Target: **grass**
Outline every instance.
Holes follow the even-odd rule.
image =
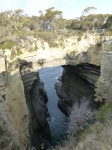
[[[100,110],[97,114],[96,117],[97,121],[104,122],[111,118],[112,116],[112,101],[107,102],[105,105],[102,106]]]

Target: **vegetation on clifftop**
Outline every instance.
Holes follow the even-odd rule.
[[[106,29],[107,31],[102,34],[112,35],[112,15],[106,14],[105,15],[101,14],[92,14],[84,15],[85,13],[80,17],[75,19],[70,19],[68,20],[63,18],[61,11],[55,10],[53,7],[46,10],[45,14],[40,10],[40,16],[31,16],[25,15],[21,9],[15,10],[16,11],[11,10],[0,13],[0,47],[4,52],[6,48],[11,50],[11,57],[14,58],[16,54],[19,55],[23,53],[22,48],[29,52],[36,51],[39,49],[37,42],[38,41],[44,42],[48,43],[49,47],[55,47],[64,46],[63,44],[65,39],[74,36],[78,36],[77,41],[79,43],[84,32],[96,32],[100,29]],[[72,123],[73,119],[71,116],[71,122],[69,132],[73,134],[69,134],[68,138],[64,145],[65,146],[60,146],[56,149],[65,150],[69,149],[74,150],[85,150],[89,149],[102,150],[112,150],[112,132],[111,128],[112,120],[112,100],[104,105],[96,115],[96,123],[90,126],[88,122],[92,119],[93,115],[92,117],[90,110],[83,106],[82,108],[86,110],[82,115],[82,111],[76,104],[74,110],[73,108],[73,112],[77,110],[76,107],[81,113],[81,118],[85,114],[83,122],[76,122],[76,118],[74,118],[75,124]],[[77,132],[74,128],[75,125],[81,128],[77,128]],[[0,128],[0,134],[3,134],[2,128]],[[77,139],[76,134],[80,133]],[[88,9],[83,10],[87,13]],[[74,115],[73,113],[73,117],[77,117]],[[87,116],[88,111],[89,115]],[[43,48],[44,50],[44,43]]]
[[[89,11],[94,8],[88,8],[84,9],[83,14],[81,17],[74,19],[70,19],[68,20],[63,18],[63,14],[61,11],[55,10],[54,7],[46,9],[45,13],[41,12],[43,11],[39,11],[40,15],[38,16],[33,16],[31,17],[25,14],[23,10],[19,9],[15,10],[16,11],[10,10],[0,13],[0,33],[1,31],[0,38],[0,49],[4,50],[5,49],[16,49],[17,53],[18,54],[22,53],[21,49],[25,49],[27,51],[36,51],[38,50],[37,41],[40,40],[43,42],[47,42],[49,45],[49,47],[56,47],[63,46],[64,39],[68,38],[69,37],[77,35],[79,36],[77,40],[77,41],[81,41],[81,36],[85,31],[89,30],[97,32],[95,31],[98,29],[106,28],[104,29],[112,30],[111,23],[112,25],[112,15],[106,14],[105,15],[101,14],[93,14],[89,13]]]

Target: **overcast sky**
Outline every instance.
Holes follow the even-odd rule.
[[[55,9],[60,10],[64,13],[63,14],[64,18],[74,18],[79,17],[82,13],[82,12],[85,8],[89,6],[93,6],[97,8],[96,13],[108,13],[112,14],[112,0],[0,0],[0,12],[2,12],[8,10],[12,10],[19,9],[19,8],[24,10],[25,14],[27,14],[31,16],[34,15],[38,15],[39,10],[44,10],[51,7],[55,7]]]

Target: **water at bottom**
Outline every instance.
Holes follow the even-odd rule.
[[[56,94],[56,92],[54,88],[54,84],[58,81],[58,77],[61,76],[63,69],[62,67],[58,66],[59,67],[44,68],[39,70],[39,74],[41,81],[45,82],[44,83],[44,86],[46,90],[48,95],[48,99],[49,99],[47,103],[47,105],[49,112],[51,116],[51,121],[49,123],[50,128],[51,132],[52,139],[50,143],[49,142],[49,147],[54,146],[55,146],[60,143],[62,143],[66,136],[67,127],[68,123],[68,118],[61,112],[57,106],[58,101],[59,99]]]

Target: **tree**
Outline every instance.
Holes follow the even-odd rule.
[[[45,18],[47,20],[50,22],[51,22],[55,19],[57,18],[57,19],[62,17],[62,12],[57,10],[54,10],[54,7],[50,7],[52,8],[46,9]]]
[[[112,14],[107,20],[105,24],[105,27],[106,25],[108,29],[111,30],[112,30]]]
[[[83,16],[86,14],[90,14],[92,10],[96,10],[97,9],[93,6],[90,6],[86,8],[83,10]],[[94,32],[95,19],[93,22],[92,20],[93,30]]]
[[[86,13],[90,14],[92,10],[96,10],[97,9],[93,6],[90,6],[86,8],[83,10],[83,15],[87,14]]]
[[[22,9],[18,9],[14,11],[16,12],[15,13],[19,15],[23,13],[24,11]]]
[[[41,25],[41,28],[45,30],[52,30],[56,29],[56,27],[60,24],[60,20],[58,19],[62,19],[62,12],[57,10],[54,10],[54,7],[52,7],[45,10],[46,11],[44,15],[42,11],[39,11],[40,15],[39,17],[39,21]]]
[[[74,19],[71,24],[70,27],[71,29],[76,30],[80,30],[81,28],[81,21],[77,19]]]

